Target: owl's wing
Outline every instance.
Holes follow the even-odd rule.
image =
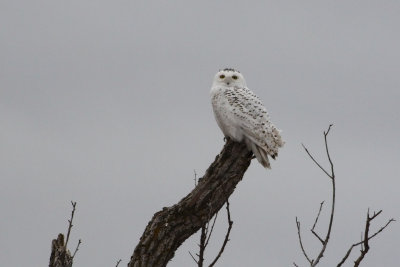
[[[233,112],[237,123],[243,132],[244,135],[251,143],[247,145],[253,150],[254,154],[257,156],[257,152],[264,152],[274,158],[277,156],[279,147],[283,147],[283,142],[278,129],[271,123],[266,109],[259,98],[250,90],[247,88],[236,88],[236,90],[228,96],[228,100],[234,107]],[[255,150],[251,142],[263,151],[254,151]]]

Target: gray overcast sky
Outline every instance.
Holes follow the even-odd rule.
[[[71,200],[79,202],[70,245],[72,250],[80,237],[83,242],[74,266],[113,266],[120,257],[126,265],[141,234],[154,212],[177,202],[193,188],[193,168],[201,176],[223,146],[223,136],[214,120],[209,98],[209,91],[214,74],[220,67],[235,67],[245,75],[248,86],[262,98],[276,126],[282,130],[286,145],[268,172],[254,160],[231,199],[231,211],[234,222],[231,237],[219,266],[291,266],[293,261],[306,266],[296,239],[295,215],[303,222],[305,246],[314,256],[320,244],[306,231],[312,224],[320,202],[330,200],[330,182],[310,161],[301,147],[302,142],[326,165],[323,149],[322,131],[334,122],[329,141],[337,175],[337,207],[332,238],[320,266],[333,266],[344,255],[350,244],[360,239],[367,209],[385,211],[373,225],[374,231],[392,217],[400,218],[399,174],[400,98],[400,3],[396,1],[203,1],[192,2],[184,1],[17,1],[1,0],[0,5],[0,237],[0,260],[2,266],[47,266],[51,241],[58,233],[67,229]],[[374,240],[363,266],[397,266],[400,243],[400,228],[396,222]],[[187,251],[196,251],[197,235],[179,249],[169,266],[195,266]],[[205,258],[211,260],[221,243],[226,227],[224,214]],[[325,233],[328,212],[324,209],[318,231]]]

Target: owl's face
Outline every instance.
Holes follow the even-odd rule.
[[[229,86],[229,87],[233,86],[242,87],[246,87],[246,83],[244,77],[239,71],[232,69],[227,68],[222,70],[218,71],[214,78],[213,84],[213,88],[215,86]]]

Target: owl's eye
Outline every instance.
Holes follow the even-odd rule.
[[[225,75],[220,75],[219,77],[220,79],[224,79],[225,77]]]
[[[235,80],[239,79],[238,78],[238,76],[234,75],[231,77]]]

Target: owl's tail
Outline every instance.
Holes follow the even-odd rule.
[[[250,140],[248,139],[246,139],[246,143],[249,149],[251,149],[253,153],[256,157],[260,164],[264,167],[269,169],[271,168],[270,163],[268,157],[267,151]]]

